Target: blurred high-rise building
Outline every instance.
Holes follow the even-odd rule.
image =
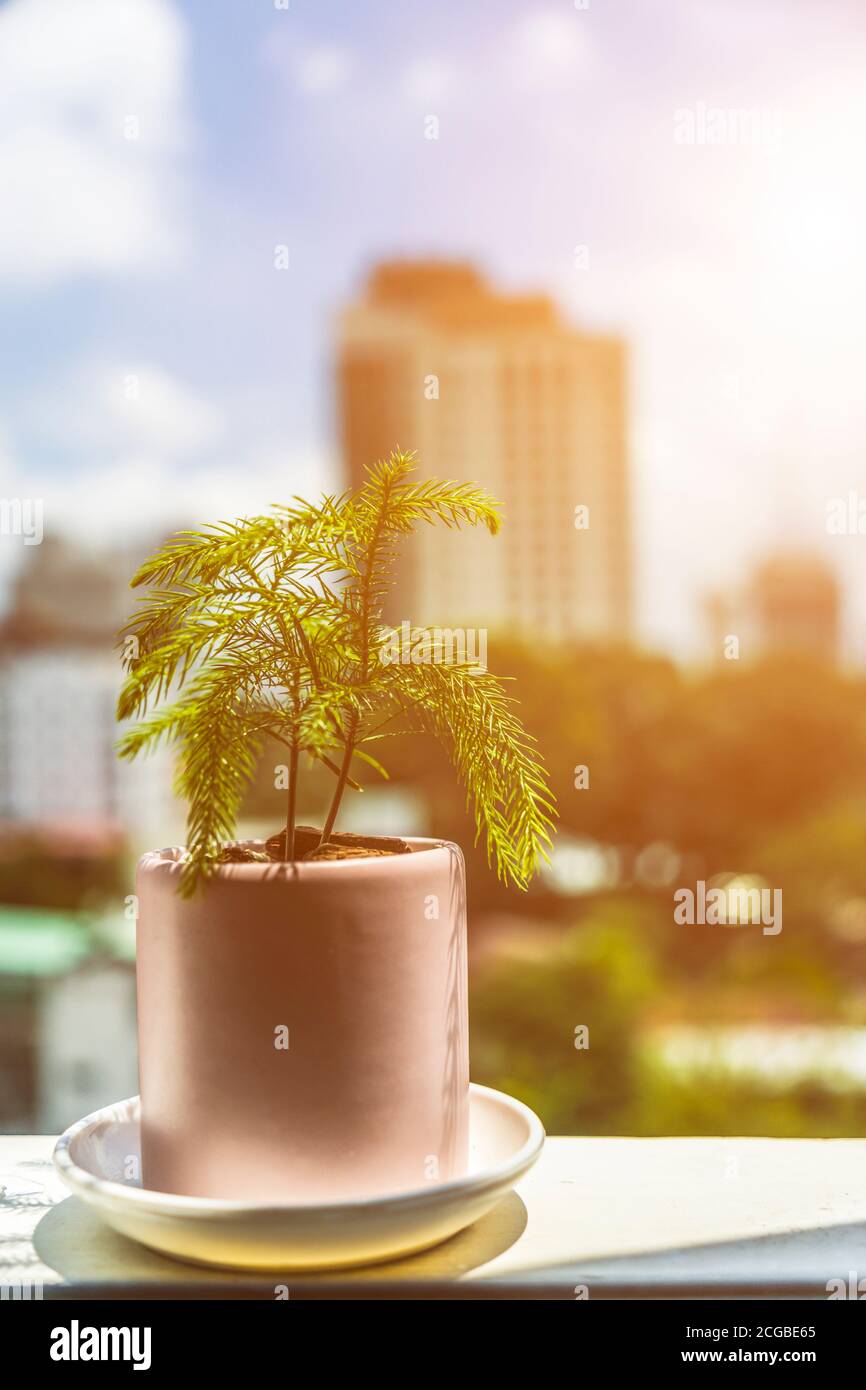
[[[363,296],[342,314],[337,366],[344,458],[350,484],[361,481],[364,467],[397,447],[418,450],[422,477],[433,475],[483,484],[504,506],[504,531],[494,540],[482,532],[446,533],[426,527],[407,547],[391,620],[428,625],[477,624],[553,638],[618,638],[630,627],[631,557],[625,343],[617,338],[579,332],[563,321],[549,298],[500,294],[492,290],[472,266],[455,262],[397,262],[381,264],[370,276]]]
[[[711,593],[704,601],[704,618],[712,661],[723,661],[729,637],[736,637],[740,643],[738,654],[744,658],[798,654],[831,663],[838,659],[842,622],[842,599],[839,581],[833,569],[820,555],[794,550],[780,550],[769,555],[756,566],[743,584],[727,593]]]
[[[170,834],[176,823],[171,753],[163,749],[139,765],[119,762],[114,748],[119,734],[113,713],[122,674],[116,634],[131,607],[127,578],[140,561],[129,552],[94,555],[58,538],[49,537],[28,553],[14,584],[9,608],[0,621],[0,820],[31,825],[75,826],[81,834],[94,827],[123,831],[136,843],[153,834]]]
[[[6,650],[31,650],[48,647],[80,650],[86,648],[111,652],[114,648],[118,630],[128,614],[130,603],[128,579],[138,562],[132,551],[98,553],[90,551],[58,536],[48,534],[39,545],[25,552],[25,559],[14,580],[7,610],[0,621],[0,632]]]
[[[834,661],[838,655],[841,609],[840,585],[834,571],[820,556],[793,552],[782,552],[769,557],[756,569],[750,585],[749,598],[759,642],[763,650],[776,652],[797,651],[828,661]]]

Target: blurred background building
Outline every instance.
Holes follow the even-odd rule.
[[[176,804],[171,792],[173,762],[165,749],[136,765],[119,762],[114,751],[118,735],[114,711],[122,671],[116,635],[133,604],[128,581],[141,555],[130,548],[91,554],[69,542],[47,536],[43,544],[28,551],[14,582],[10,604],[0,624],[0,820],[75,830],[76,835],[122,832],[136,847],[178,825]]]
[[[779,550],[770,553],[756,565],[740,587],[709,595],[704,604],[711,659],[718,662],[724,659],[726,639],[730,636],[739,637],[740,657],[747,660],[770,657],[798,656],[832,664],[840,659],[842,623],[842,589],[834,568],[821,554],[796,550]]]
[[[134,917],[129,911],[135,859],[145,848],[181,838],[184,812],[172,794],[172,757],[166,749],[131,766],[115,757],[118,729],[114,711],[122,671],[116,635],[132,605],[128,582],[142,555],[132,546],[90,552],[70,541],[47,535],[41,545],[26,549],[0,623],[0,1029],[4,1064],[0,1078],[0,1129],[53,1130],[65,1127],[72,1119],[137,1088],[135,1024]]]
[[[499,294],[471,264],[442,261],[394,261],[373,269],[363,294],[342,316],[338,352],[338,397],[347,483],[357,484],[366,465],[398,446],[419,451],[423,476],[473,479],[502,502],[506,524],[496,540],[477,532],[445,535],[426,529],[408,545],[393,622],[478,625],[554,638],[622,638],[630,629],[632,572],[626,347],[622,339],[580,332],[567,325],[549,296]]]
[[[750,587],[749,600],[761,651],[780,654],[798,652],[833,663],[838,657],[841,625],[841,589],[834,570],[821,556],[797,553],[779,553],[766,557],[757,567]]]

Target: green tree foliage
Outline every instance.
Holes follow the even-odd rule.
[[[860,1133],[866,1116],[866,1094],[829,1073],[799,1077],[733,1070],[697,1059],[677,1069],[651,1045],[657,1029],[680,1023],[693,1027],[863,1027],[866,1017],[866,695],[862,676],[794,657],[687,672],[649,653],[574,645],[547,651],[492,638],[500,668],[513,676],[524,717],[550,767],[563,832],[621,848],[625,879],[616,891],[575,898],[533,897],[521,905],[539,920],[525,923],[526,938],[537,943],[526,959],[505,950],[497,960],[480,952],[473,975],[471,1035],[475,1078],[519,1094],[536,1108],[551,1131],[573,1133],[830,1135]],[[678,855],[677,886],[728,873],[750,875],[784,894],[784,930],[773,938],[750,926],[677,925],[672,916],[672,885],[654,889],[632,876],[636,851],[662,840]],[[476,926],[480,899],[497,909],[495,886],[472,876]],[[581,1021],[590,1027],[590,1048],[574,1053],[570,1035]],[[440,774],[433,790],[443,824],[454,811],[442,808],[449,791]],[[590,767],[589,790],[575,790],[571,776],[577,763]]]
[[[373,749],[401,730],[431,732],[447,747],[474,816],[476,836],[502,880],[525,887],[550,841],[553,807],[542,763],[501,683],[487,671],[464,665],[406,664],[384,660],[383,604],[393,584],[400,543],[422,523],[499,528],[499,511],[490,496],[473,485],[414,478],[415,456],[396,452],[370,469],[363,485],[350,493],[273,509],[273,513],[180,535],[143,565],[132,581],[149,592],[122,634],[128,669],[118,706],[118,719],[137,721],[123,734],[119,752],[128,759],[166,738],[179,748],[178,788],[190,807],[183,891],[191,892],[230,835],[264,740],[272,737],[289,749],[290,761],[285,857],[291,860],[299,755],[303,754],[330,770],[336,781],[321,840],[328,842],[346,786],[358,786],[352,770],[360,763],[387,777]]]
[[[635,851],[653,842],[666,841],[688,860],[692,878],[726,872],[762,872],[763,848],[821,811],[862,798],[866,780],[866,695],[862,680],[806,660],[727,663],[720,669],[687,672],[665,657],[624,647],[527,644],[493,632],[488,640],[499,670],[512,677],[524,724],[536,736],[558,806],[560,827],[574,835]],[[423,781],[437,831],[460,832],[460,808],[435,750],[397,750],[391,766],[392,778]],[[590,768],[589,790],[575,790],[573,769],[580,764]]]
[[[638,1018],[657,985],[652,942],[653,912],[622,901],[597,904],[580,924],[570,928],[546,947],[529,931],[525,954],[512,948],[474,971],[471,1010],[472,1073],[475,1079],[514,1094],[533,1107],[553,1133],[624,1133],[635,1123],[635,1100],[639,1089]]]

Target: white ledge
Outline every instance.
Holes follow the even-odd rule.
[[[537,1167],[491,1215],[437,1249],[385,1265],[330,1274],[273,1276],[213,1271],[174,1262],[109,1232],[58,1180],[49,1162],[54,1138],[0,1136],[0,1273],[0,1283],[41,1285],[45,1297],[73,1294],[107,1297],[272,1295],[276,1282],[314,1294],[335,1281],[370,1296],[369,1284],[396,1285],[407,1294],[432,1285],[456,1297],[503,1294],[546,1297],[737,1297],[788,1296],[828,1298],[828,1281],[866,1275],[866,1140],[549,1138]]]

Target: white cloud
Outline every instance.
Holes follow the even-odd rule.
[[[314,92],[334,90],[344,85],[351,71],[351,59],[347,53],[339,49],[331,47],[319,47],[302,54],[299,58],[296,68],[296,74],[299,85],[308,92]]]
[[[440,101],[446,98],[454,86],[455,74],[453,66],[437,58],[426,58],[410,64],[403,75],[402,86],[405,93],[410,99],[422,101]]]
[[[154,537],[174,530],[266,512],[273,503],[289,502],[295,494],[311,498],[338,486],[333,462],[312,452],[296,454],[266,437],[227,463],[225,450],[214,464],[194,465],[186,458],[169,458],[163,453],[129,450],[102,461],[63,471],[23,464],[0,421],[0,497],[39,500],[45,535],[62,535],[83,547],[114,548],[129,542],[152,542]],[[7,598],[10,581],[26,557],[26,547],[18,534],[0,536],[0,612]],[[155,412],[150,420],[153,433],[157,434]],[[170,412],[163,408],[163,429]],[[175,424],[175,449],[180,438]],[[167,391],[163,402],[173,399]]]
[[[354,65],[352,54],[347,50],[335,45],[300,45],[280,31],[272,31],[262,47],[262,58],[265,64],[294,86],[311,95],[334,91],[345,85],[352,73]]]
[[[591,73],[595,65],[596,56],[587,34],[586,15],[576,10],[540,9],[521,16],[514,24],[506,45],[506,61],[515,84],[551,92],[574,88],[578,80]]]
[[[141,363],[117,364],[91,361],[77,369],[50,394],[42,387],[24,411],[38,434],[74,450],[118,455],[145,453],[170,459],[183,458],[214,446],[225,432],[223,411],[157,365]]]
[[[175,259],[183,246],[175,163],[188,135],[184,104],[186,37],[184,26],[170,0],[69,0],[14,0],[0,8],[0,185],[3,191],[3,214],[0,220],[0,285],[45,285],[73,275],[157,268]]]
[[[310,455],[293,455],[288,451],[264,446],[251,452],[237,462],[193,467],[166,462],[151,455],[129,455],[103,466],[80,469],[73,473],[29,475],[26,495],[43,497],[45,533],[59,532],[83,544],[112,545],[164,530],[251,515],[267,510],[274,502],[288,502],[295,493],[314,497],[323,489],[323,461]]]
[[[7,495],[6,486],[15,471],[15,466],[7,432],[0,422],[0,493]]]

